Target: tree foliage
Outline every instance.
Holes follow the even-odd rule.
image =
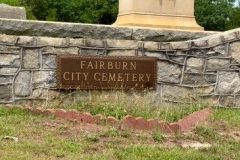
[[[105,24],[111,24],[115,21],[117,17],[118,7],[118,0],[1,0],[1,3],[5,3],[10,5],[19,6],[24,6],[27,11],[27,18],[32,19],[52,21],[60,21],[82,23]],[[195,0],[195,16],[197,21],[199,25],[204,26],[205,30],[220,31],[236,28],[240,26],[240,6],[234,6],[234,2],[238,0]]]
[[[231,18],[233,13],[233,8],[235,0],[195,0],[195,16],[198,23],[206,29],[204,30],[223,31],[227,29],[227,27],[226,27],[228,22]]]

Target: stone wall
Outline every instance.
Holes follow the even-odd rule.
[[[55,99],[66,101],[71,91],[58,90],[56,87],[56,55],[61,54],[77,54],[119,56],[142,56],[157,57],[158,61],[157,82],[158,86],[156,91],[150,92],[152,100],[160,104],[165,101],[170,102],[189,103],[193,103],[201,98],[213,105],[218,106],[223,106],[240,107],[240,76],[239,72],[240,68],[240,29],[230,31],[209,36],[194,40],[175,42],[164,42],[133,40],[111,39],[83,38],[58,38],[39,36],[21,36],[0,34],[0,103],[33,102],[39,102],[48,103]],[[88,96],[87,92],[84,96]]]

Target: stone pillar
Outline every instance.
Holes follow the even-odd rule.
[[[161,28],[172,29],[195,30],[203,30],[205,29],[197,24],[194,15],[194,0],[119,0],[119,13],[116,22],[112,25],[123,26],[131,26],[148,27]]]
[[[0,18],[15,19],[22,19],[26,20],[26,12],[24,7],[17,7],[11,6],[4,4],[0,4]]]

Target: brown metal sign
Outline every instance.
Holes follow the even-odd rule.
[[[156,67],[157,63],[156,58],[146,57],[124,57],[102,56],[93,56],[71,55],[57,55],[57,87],[61,89],[117,89],[156,89]]]

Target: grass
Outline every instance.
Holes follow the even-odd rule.
[[[116,91],[114,92],[102,92],[92,91],[88,93],[84,92],[78,92],[74,94],[75,97],[72,105],[65,105],[61,108],[70,109],[74,109],[78,110],[82,112],[88,112],[94,115],[98,114],[102,114],[105,116],[113,116],[117,118],[117,119],[121,119],[122,117],[127,115],[131,115],[135,117],[153,118],[170,122],[173,122],[195,111],[205,108],[207,105],[202,102],[196,101],[196,103],[191,105],[171,103],[161,103],[161,107],[155,102],[152,93],[138,92],[139,93],[129,91],[127,92]]]
[[[240,159],[240,129],[239,120],[240,110],[220,109],[214,110],[213,115],[204,123],[198,125],[189,132],[176,134],[167,136],[159,132],[121,131],[109,126],[84,125],[71,121],[54,119],[53,117],[45,117],[15,108],[10,110],[0,107],[0,154],[1,160],[29,160],[33,159],[40,160],[50,160],[54,159],[71,160],[104,160],[110,159],[123,160],[128,159],[135,160],[154,160],[158,159],[175,160],[190,160],[195,159],[199,160]],[[203,143],[208,143],[212,145],[210,148],[197,149],[189,148],[183,148],[181,144],[197,141]],[[19,138],[18,142],[8,139],[4,139],[5,136],[13,136]],[[177,111],[174,111],[174,117],[177,117]]]

